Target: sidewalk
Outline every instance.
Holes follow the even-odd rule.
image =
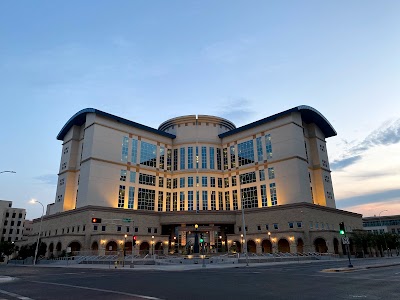
[[[322,272],[348,272],[364,270],[370,269],[387,267],[396,266],[400,266],[400,258],[396,257],[387,257],[381,259],[385,261],[378,260],[375,264],[356,265],[356,267],[353,262],[353,267],[348,267],[335,268],[323,269]]]

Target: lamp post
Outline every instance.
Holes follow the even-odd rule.
[[[39,243],[41,235],[42,222],[44,213],[44,206],[40,201],[33,199],[29,202],[33,204],[38,203],[42,206],[42,213],[40,222],[38,238],[37,237],[37,242],[35,252],[33,263],[33,265],[36,265],[36,260],[38,251]]]
[[[154,256],[154,235],[152,235],[151,239],[152,237],[152,256]]]
[[[271,239],[271,232],[268,231],[268,236],[271,246],[271,253],[273,253],[273,249]]]
[[[199,225],[197,224],[195,224],[195,240],[193,250],[194,253],[199,253],[199,244],[198,233],[198,229]]]
[[[388,248],[386,239],[385,234],[385,230],[382,231],[384,231],[383,234],[385,245],[386,250],[388,251]],[[379,213],[380,226],[383,227],[382,225],[381,214],[383,212],[387,211],[389,210],[384,210]],[[387,256],[389,256],[389,253],[387,253]]]
[[[125,264],[126,250],[126,242],[127,234],[125,234],[124,237],[124,241],[123,256],[123,268]]]
[[[219,240],[217,240],[217,253],[218,253],[218,247],[220,242],[222,242],[222,236],[221,235],[219,236]],[[222,250],[222,249],[221,249]],[[221,252],[222,252],[222,251]]]
[[[174,254],[177,250],[176,249],[176,236],[173,237],[174,241]]]

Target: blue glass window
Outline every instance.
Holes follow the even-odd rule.
[[[134,189],[136,188],[132,187],[129,187],[128,203],[128,209],[133,209],[134,203]]]
[[[259,173],[260,181],[264,181],[265,179],[265,173],[264,169],[261,169],[260,171],[259,169]]]
[[[197,145],[196,147],[196,169],[200,168],[199,167],[199,153]]]
[[[193,187],[193,177],[188,177],[188,187]]]
[[[184,170],[185,168],[185,148],[183,147],[181,148],[180,149],[180,170]]]
[[[199,211],[200,209],[199,195],[199,191],[196,191],[196,210]]]
[[[272,157],[272,151],[271,136],[272,135],[268,134],[266,135],[265,136],[266,147],[267,159],[273,158]]]
[[[131,162],[135,164],[137,163],[137,157],[138,141],[136,139],[132,139],[132,145],[131,158]]]
[[[129,138],[127,137],[123,137],[122,140],[122,146],[121,157],[121,161],[126,162],[128,161],[128,154]]]
[[[258,207],[257,188],[255,187],[248,187],[250,188],[245,188],[241,189],[242,201],[244,208],[253,208]]]
[[[124,181],[124,182],[126,181],[127,171],[128,170],[121,170],[120,173],[120,181]]]
[[[156,152],[157,146],[143,141],[141,141],[141,147],[140,160],[140,164],[152,167],[156,167]]]
[[[263,155],[263,151],[261,137],[257,137],[256,140],[257,150],[258,162],[260,162],[264,160]]]
[[[136,181],[136,172],[134,172],[130,171],[130,182],[135,183]]]
[[[249,140],[241,143],[237,145],[238,147],[238,156],[239,166],[241,166],[249,164],[254,163],[254,155],[253,140]]]
[[[202,187],[207,187],[208,183],[207,185],[207,176],[203,176],[202,179]]]
[[[165,149],[164,147],[160,147],[160,157],[159,161],[160,169],[164,169],[165,159]]]
[[[269,179],[274,179],[275,177],[274,167],[270,167],[269,169],[268,167],[268,173]]]
[[[235,152],[235,146],[230,146],[230,156],[231,164],[231,168],[235,168],[236,167]]]
[[[215,153],[214,147],[210,147],[209,149],[210,161],[210,169],[215,169],[214,153]]]
[[[180,179],[180,188],[184,188],[185,186],[185,179],[186,178],[182,177]]]
[[[207,167],[207,147],[203,146],[201,149],[202,153],[202,169],[206,169]]]
[[[193,169],[193,147],[188,147],[188,169]]]

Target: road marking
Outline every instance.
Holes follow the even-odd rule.
[[[365,298],[368,296],[364,295],[350,295],[350,297],[357,298]]]
[[[0,290],[0,294],[1,293],[5,294],[9,296],[15,297],[21,300],[34,300],[28,297],[22,296],[17,294],[2,290]]]
[[[154,300],[161,300],[163,299],[149,296],[135,294],[117,291],[111,290],[102,289],[80,286],[65,284],[49,282],[35,281],[28,281],[30,282],[44,284],[51,285],[55,285],[68,287],[84,289],[96,291],[111,293],[124,295],[134,297],[145,299]]]

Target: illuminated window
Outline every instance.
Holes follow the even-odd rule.
[[[181,211],[184,210],[185,202],[185,194],[184,192],[180,192],[180,209]]]
[[[178,149],[174,149],[173,152],[173,158],[174,156],[173,163],[173,169],[175,172],[178,168]]]
[[[253,140],[249,140],[238,144],[238,160],[239,166],[241,166],[249,164],[254,163],[255,159],[254,160],[254,155]]]
[[[261,186],[261,193],[262,207],[266,207],[268,206],[267,201],[266,185],[264,184],[262,185]]]
[[[266,149],[267,159],[268,159],[272,158],[272,149],[271,136],[272,135],[268,134],[266,136],[265,134]]]
[[[277,200],[276,187],[275,183],[270,183],[270,190],[271,200],[271,204],[272,206],[277,205]]]
[[[150,211],[154,210],[155,195],[155,191],[154,190],[139,188],[138,191],[138,209],[143,210],[150,210]]]
[[[160,169],[164,169],[165,157],[165,149],[164,147],[160,147],[160,152],[159,167]]]
[[[275,177],[274,167],[269,167],[268,170],[268,175],[269,179],[274,179]]]
[[[125,136],[125,137],[122,138],[122,146],[121,157],[121,161],[126,162],[128,161],[128,150],[129,138]]]
[[[264,181],[265,179],[265,173],[264,169],[261,169],[260,171],[259,169],[259,173],[260,181]]]
[[[136,139],[132,139],[132,145],[131,158],[131,162],[134,164],[138,163],[137,162],[137,157],[138,141]]]
[[[257,188],[258,187],[248,187],[250,188],[245,188],[241,189],[242,201],[244,208],[251,208],[258,207]]]
[[[141,141],[141,147],[140,160],[140,164],[152,167],[156,167],[156,145],[151,144],[143,141]]]
[[[233,204],[233,210],[238,210],[238,197],[237,190],[233,190],[232,192]]]
[[[163,187],[164,185],[164,177],[159,177],[159,187]]]
[[[134,187],[129,187],[128,203],[128,207],[129,209],[133,209],[134,203]]]
[[[169,189],[173,188],[172,187],[172,182],[171,178],[167,178],[167,186],[165,186]]]
[[[166,210],[168,213],[171,209],[171,194],[172,193],[168,192],[166,194]]]
[[[228,190],[226,193],[225,191],[225,204],[226,210],[230,210],[230,198]]]
[[[118,206],[119,208],[123,208],[124,207],[125,193],[125,187],[124,185],[120,185],[119,188],[118,202]]]
[[[235,150],[235,146],[230,146],[230,156],[231,164],[231,168],[235,168],[236,166]]]
[[[156,184],[156,176],[147,174],[139,173],[139,184],[149,185],[151,186],[155,186]]]
[[[223,210],[223,194],[222,192],[218,192],[218,198],[219,206],[219,210]]]
[[[217,148],[217,168],[218,170],[222,170],[222,164],[221,149],[219,148]]]
[[[177,192],[174,192],[173,195],[173,211],[177,211],[177,201],[178,203],[177,198]]]
[[[171,167],[172,159],[171,149],[167,149],[167,171],[171,171]]]
[[[232,178],[232,187],[237,186],[237,179],[235,174],[234,176],[232,176],[231,180]]]
[[[158,194],[158,211],[163,211],[163,191],[159,191]]]
[[[251,183],[256,182],[256,176],[254,171],[252,172],[241,174],[240,175],[240,183],[243,184]]]
[[[223,158],[224,170],[227,170],[228,168],[228,159],[227,148],[223,148]]]

